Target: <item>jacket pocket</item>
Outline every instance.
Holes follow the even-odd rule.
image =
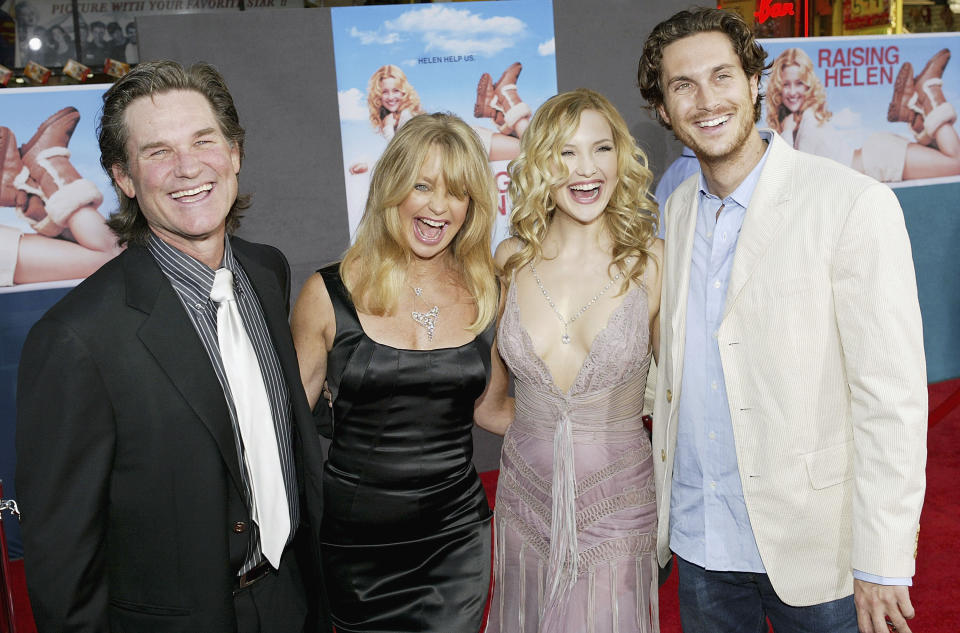
[[[111,599],[109,607],[109,614],[110,632],[115,633],[196,633],[198,629],[197,624],[190,609],[137,603],[116,599]]]
[[[853,440],[803,455],[812,488],[818,490],[839,484],[852,479],[853,475]]]
[[[110,600],[111,606],[116,609],[126,611],[148,615],[172,616],[190,615],[193,610],[186,608],[138,603],[114,598]]]

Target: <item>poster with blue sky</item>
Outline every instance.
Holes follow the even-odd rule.
[[[960,106],[960,59],[951,59],[960,53],[960,33],[862,37],[841,37],[772,39],[761,41],[773,65],[761,84],[766,96],[760,126],[773,128],[800,150],[827,156],[883,181],[895,188],[960,181],[960,138],[957,125],[957,110]]]
[[[102,94],[110,85],[7,89],[0,92],[0,139],[4,186],[0,194],[0,251],[5,271],[14,275],[13,284],[9,275],[0,275],[0,294],[55,287],[72,286],[115,254],[115,238],[103,221],[118,208],[116,194],[99,161],[100,154],[95,129],[102,102]],[[24,145],[34,148],[24,152]]]
[[[0,479],[4,480],[6,496],[16,498],[14,471],[15,398],[19,358],[24,339],[35,321],[84,277],[115,255],[115,237],[107,228],[104,219],[117,210],[117,197],[99,162],[100,153],[95,130],[106,84],[85,86],[9,89],[0,90],[0,333]],[[11,557],[23,556],[17,521],[4,521]]]
[[[526,116],[557,91],[552,4],[549,0],[506,0],[498,2],[469,2],[450,4],[372,6],[331,9],[350,233],[352,237],[362,215],[373,166],[397,127],[418,112],[450,111],[466,120],[486,142],[499,193],[500,205],[494,244],[505,237],[510,204],[505,192],[509,181],[505,168],[519,146],[516,118]]]

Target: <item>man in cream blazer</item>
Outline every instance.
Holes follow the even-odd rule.
[[[759,78],[767,56],[738,15],[712,9],[684,10],[656,27],[647,40],[639,71],[641,90],[662,123],[697,154],[703,174],[687,179],[667,201],[659,370],[654,417],[653,446],[659,517],[658,554],[662,565],[676,552],[680,577],[680,608],[685,632],[766,631],[767,616],[778,633],[800,631],[904,633],[914,613],[909,596],[925,482],[927,391],[920,315],[911,252],[900,205],[889,187],[829,160],[795,151],[776,134],[755,128],[759,115]]]

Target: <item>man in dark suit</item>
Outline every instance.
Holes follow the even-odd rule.
[[[249,197],[237,195],[244,136],[231,95],[216,69],[201,63],[187,70],[173,62],[143,63],[106,92],[99,134],[101,161],[117,188],[122,207],[108,222],[127,249],[63,298],[33,328],[23,348],[18,385],[17,482],[24,513],[23,528],[28,587],[39,631],[160,631],[281,633],[331,629],[321,592],[302,579],[316,575],[315,565],[301,566],[293,552],[299,525],[319,520],[320,508],[302,504],[301,499],[319,500],[320,446],[301,385],[285,310],[289,295],[289,268],[280,251],[230,236]]]

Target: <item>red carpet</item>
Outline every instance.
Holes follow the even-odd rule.
[[[928,439],[927,488],[921,523],[917,570],[910,596],[918,616],[910,623],[913,633],[957,633],[960,629],[960,589],[957,585],[957,549],[960,544],[960,520],[957,501],[956,482],[960,480],[960,379],[929,385],[929,405],[930,409]],[[675,571],[660,590],[661,633],[682,633],[677,605],[677,576]],[[492,507],[497,472],[481,473]]]
[[[960,590],[956,583],[957,550],[960,539],[956,485],[960,475],[960,379],[929,385],[930,413],[928,439],[927,490],[921,524],[917,570],[911,595],[918,616],[910,623],[913,633],[955,633],[960,630]],[[17,617],[17,633],[36,633],[24,585],[22,561],[13,561],[11,565],[15,610]],[[660,591],[661,633],[681,633],[677,606],[677,576],[674,572]],[[493,506],[497,477],[496,470],[480,474],[491,505]],[[7,633],[3,626],[0,622],[0,633]]]
[[[960,379],[946,382],[930,385],[930,425],[928,437],[927,488],[921,523],[917,569],[911,596],[918,614],[911,626],[914,633],[954,633],[960,630],[960,589],[957,584],[957,549],[960,544],[960,517],[958,511],[957,483],[960,479]]]

